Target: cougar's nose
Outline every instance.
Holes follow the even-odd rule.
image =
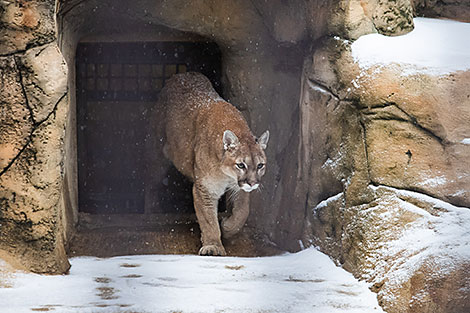
[[[252,190],[257,189],[259,187],[259,183],[255,180],[250,180],[249,179],[248,184]]]
[[[259,185],[256,181],[250,180],[245,180],[241,186],[240,186],[244,191],[249,192],[250,192],[258,188],[259,186]]]
[[[254,180],[247,180],[247,184],[251,186],[252,187],[258,183]]]

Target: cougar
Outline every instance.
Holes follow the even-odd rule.
[[[193,184],[192,190],[195,212],[201,231],[202,246],[199,251],[199,255],[227,255],[220,237],[229,238],[237,233],[244,226],[249,214],[249,193],[259,188],[261,177],[266,173],[266,158],[265,151],[269,138],[269,131],[264,132],[259,138],[255,138],[242,114],[232,105],[221,98],[212,86],[208,78],[199,73],[190,72],[182,74],[177,74],[167,81],[159,96],[159,105],[166,108],[166,114],[164,154],[180,172],[189,178]],[[233,208],[231,216],[222,220],[219,227],[217,204],[220,197],[227,192],[233,193]]]

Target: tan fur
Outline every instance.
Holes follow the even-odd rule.
[[[265,132],[258,141],[252,134],[245,119],[237,109],[217,94],[206,77],[198,73],[177,74],[169,80],[160,94],[159,105],[167,109],[165,130],[166,134],[165,154],[173,163],[178,170],[193,181],[193,189],[194,205],[201,232],[202,247],[198,253],[202,255],[226,255],[221,239],[221,233],[217,216],[217,204],[220,197],[229,190],[236,193],[232,215],[221,223],[224,237],[229,237],[237,233],[243,226],[249,214],[249,192],[259,186],[259,180],[265,171],[266,156],[263,150],[266,146],[270,132]]]

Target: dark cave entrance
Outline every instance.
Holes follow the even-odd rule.
[[[189,71],[198,71],[208,76],[217,90],[221,93],[221,52],[215,43],[207,42],[161,41],[163,42],[82,42],[78,44],[76,56],[77,136],[78,171],[78,202],[79,212],[97,215],[122,214],[189,214],[193,212],[192,204],[191,183],[180,174],[164,157],[162,151],[164,141],[163,118],[163,109],[156,106],[159,91],[173,74]]]
[[[223,10],[211,13],[220,23],[209,23],[191,10],[185,15],[182,7],[171,8],[153,3],[147,6],[139,2],[87,0],[60,4],[57,14],[59,47],[68,66],[69,105],[64,143],[64,183],[63,187],[65,248],[69,256],[90,255],[101,257],[120,255],[158,253],[196,254],[201,245],[199,228],[193,208],[191,187],[163,156],[161,138],[163,134],[161,108],[156,107],[158,92],[170,74],[185,71],[200,71],[211,79],[218,92],[241,111],[257,135],[268,129],[274,134],[289,125],[290,109],[298,100],[302,55],[272,43],[262,24],[249,18],[251,13],[241,20],[223,18],[227,12]],[[280,147],[286,144],[287,137],[282,135],[268,147],[273,166],[264,179],[268,187],[252,197],[250,217],[242,231],[234,239],[223,241],[228,255],[249,256],[267,255],[280,252],[273,242],[285,240],[291,233],[278,231],[283,215],[281,208],[284,202],[291,207],[271,186],[277,183],[279,168],[275,156]],[[223,198],[219,203],[219,220],[230,214],[230,207]],[[244,13],[247,8],[232,7],[235,13]],[[289,60],[301,60],[293,65]]]

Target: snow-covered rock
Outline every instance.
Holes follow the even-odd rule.
[[[308,202],[312,212],[309,238],[325,252],[357,276],[374,283],[381,304],[387,312],[439,312],[466,312],[470,310],[469,290],[470,266],[469,246],[470,202],[470,148],[467,142],[470,135],[470,47],[466,38],[470,37],[470,24],[459,22],[418,18],[414,20],[415,30],[403,36],[387,37],[376,34],[365,35],[354,42],[336,35],[326,39],[307,62],[301,106],[301,118],[304,122],[301,131],[303,170],[302,180],[310,183]]]
[[[363,145],[364,156],[355,161],[353,176],[358,177],[364,172],[361,189],[368,185],[368,181],[403,189],[418,190],[445,200],[456,205],[470,207],[470,146],[465,142],[470,135],[470,70],[470,46],[467,40],[458,38],[470,38],[470,23],[424,19],[415,19],[416,30],[399,37],[389,37],[373,34],[362,37],[353,43],[333,38],[326,41],[324,47],[317,50],[313,56],[308,77],[309,83],[324,86],[338,104],[331,110],[325,105],[315,104],[321,102],[334,101],[325,96],[321,99],[311,94],[318,94],[317,90],[305,88],[305,97],[315,98],[307,108],[316,106],[317,113],[315,118],[321,120],[326,112],[328,126],[337,134],[341,128],[344,135],[336,142],[332,142],[340,135],[330,136],[328,156],[333,159],[343,153],[343,166],[351,157],[344,157],[344,141],[351,140],[351,146]],[[434,52],[435,38],[446,38],[448,50],[441,47]],[[334,120],[351,120],[347,128]],[[366,164],[359,170],[359,159],[366,159]],[[349,156],[355,153],[349,147]],[[315,149],[322,145],[317,142]],[[346,135],[350,128],[351,135]],[[320,125],[319,130],[326,128]],[[324,156],[316,158],[322,160]]]
[[[369,203],[347,207],[342,193],[321,203],[311,211],[314,217],[312,226],[315,244],[321,247],[324,252],[332,256],[355,276],[373,284],[373,290],[378,292],[379,303],[388,312],[468,312],[470,305],[468,298],[470,291],[469,271],[470,267],[470,209],[457,207],[437,199],[419,193],[382,186],[377,187],[369,186],[370,191],[375,195],[375,199]]]
[[[425,18],[414,18],[414,30],[402,36],[391,37],[378,34],[369,34],[361,37],[352,43],[351,48],[353,58],[360,66],[362,70],[378,66],[389,66],[393,64],[399,65],[403,75],[411,75],[417,73],[421,73],[433,75],[442,75],[460,71],[470,70],[470,59],[469,55],[470,43],[466,40],[470,35],[470,23],[464,23],[456,21]]]

